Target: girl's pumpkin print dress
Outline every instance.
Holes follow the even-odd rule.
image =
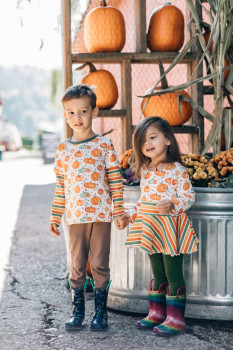
[[[130,210],[129,213],[133,221],[134,221],[125,243],[128,246],[135,246],[140,248],[150,254],[159,253],[170,255],[189,254],[198,250],[197,246],[198,240],[185,211],[187,211],[193,204],[195,199],[195,195],[187,173],[184,167],[177,162],[167,166],[161,171],[149,171],[145,165],[141,172],[141,196],[135,207]],[[168,214],[159,214],[156,210],[156,204],[165,199],[170,199],[174,204],[175,208]]]
[[[51,211],[50,224],[60,225],[63,213],[66,211],[66,225],[81,223],[94,222],[112,222],[112,216],[120,215],[124,213],[123,200],[123,186],[119,169],[119,164],[111,139],[105,136],[96,136],[82,142],[73,142],[69,138],[59,145],[57,149],[54,171],[57,177],[57,185]],[[112,201],[113,203],[113,211],[112,208]]]

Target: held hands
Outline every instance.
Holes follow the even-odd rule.
[[[51,224],[50,223],[49,228],[50,233],[56,236],[60,236],[60,231],[59,231],[57,226],[55,224]]]
[[[128,226],[129,222],[132,222],[130,217],[129,214],[125,213],[121,215],[114,218],[114,222],[117,228],[117,229],[122,230],[126,227]]]
[[[165,200],[167,199],[160,201],[156,206],[156,208],[159,212],[161,214],[168,214],[171,210],[175,208],[174,203],[170,200]]]

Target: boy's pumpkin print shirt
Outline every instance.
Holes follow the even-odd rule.
[[[112,216],[120,215],[124,213],[123,200],[123,186],[119,168],[119,164],[112,142],[108,137],[95,135],[93,138],[80,142],[73,142],[69,139],[59,145],[57,149],[55,164],[54,170],[57,176],[57,185],[51,211],[50,224],[60,225],[62,215],[66,210],[66,221],[67,225],[91,222],[112,222]],[[112,201],[113,203],[113,213],[112,210]]]
[[[129,215],[135,220],[137,212],[139,212],[141,207],[145,204],[150,213],[159,214],[156,210],[156,206],[155,204],[163,200],[167,199],[171,200],[174,204],[175,209],[171,210],[169,214],[174,215],[179,215],[185,212],[194,204],[195,198],[195,192],[193,191],[189,176],[184,166],[175,161],[160,171],[152,171],[148,170],[147,166],[143,166],[141,170],[141,181],[140,185],[141,195],[135,207],[129,210]],[[147,205],[151,203],[151,208]]]

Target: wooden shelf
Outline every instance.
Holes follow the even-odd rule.
[[[199,134],[199,127],[195,126],[197,125],[190,124],[189,125],[185,125],[173,126],[172,128],[174,133],[177,134]],[[137,126],[138,125],[132,125],[132,131],[134,131]]]
[[[109,52],[104,53],[72,53],[71,57],[72,57],[72,64],[79,63],[91,62],[110,63],[122,63],[122,61],[130,60],[132,64],[133,63],[141,63],[139,64],[148,63],[158,63],[160,60],[164,63],[172,63],[175,58],[177,57],[178,53],[174,52],[155,52],[133,53]],[[192,52],[188,52],[184,57],[182,61],[184,63],[192,63],[196,58],[196,53]]]
[[[122,118],[126,117],[127,113],[126,109],[123,109],[119,110],[99,110],[98,117],[118,117]]]
[[[175,126],[172,127],[174,133],[179,134],[199,134],[199,127],[195,126],[197,125],[190,124],[189,125],[185,125]]]

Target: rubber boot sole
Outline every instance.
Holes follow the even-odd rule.
[[[71,332],[75,331],[79,331],[82,330],[83,327],[82,326],[80,327],[74,327],[65,325],[66,332],[67,331],[71,331]]]
[[[108,330],[108,327],[104,328],[96,328],[96,329],[94,328],[90,328],[90,331],[95,332],[103,332]]]

